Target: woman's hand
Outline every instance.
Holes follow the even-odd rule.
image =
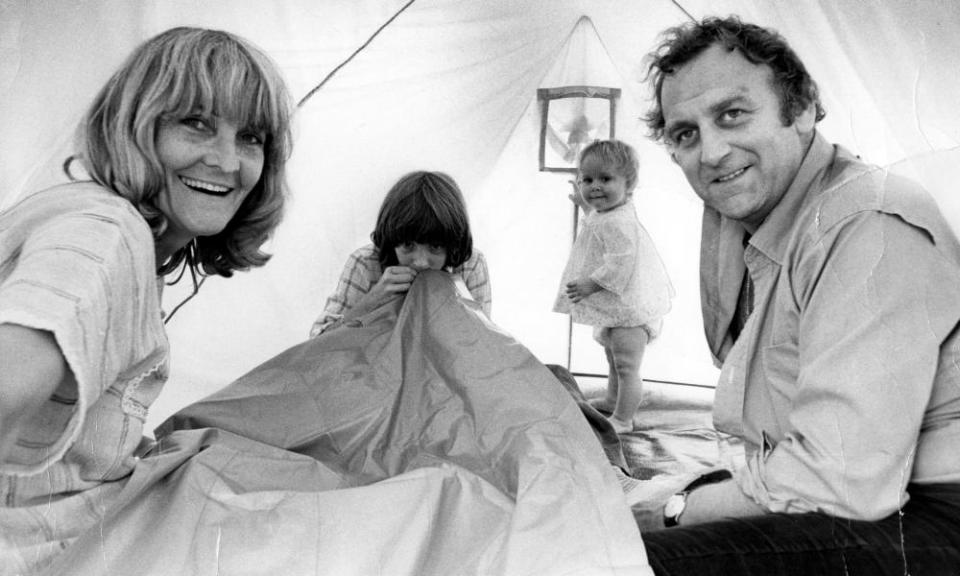
[[[602,289],[601,286],[588,277],[576,280],[566,283],[566,295],[572,302],[577,303],[592,294]]]

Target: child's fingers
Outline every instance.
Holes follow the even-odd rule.
[[[417,271],[413,268],[402,266],[393,266],[388,268],[384,271],[383,278],[388,282],[411,282],[417,276]]]
[[[410,283],[415,279],[417,275],[417,271],[411,268],[402,267],[399,271],[395,272],[394,277],[395,281],[399,282],[403,282]]]
[[[386,269],[381,280],[384,290],[390,293],[404,293],[408,291],[417,275],[418,271],[413,268],[405,266],[393,266]]]
[[[404,293],[409,290],[412,283],[410,282],[400,282],[398,283],[391,283],[385,286],[386,291],[390,293]]]

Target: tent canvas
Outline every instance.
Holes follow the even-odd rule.
[[[152,415],[154,425],[178,408],[216,390],[259,363],[303,339],[335,284],[345,255],[367,240],[381,197],[397,176],[417,168],[443,170],[456,178],[466,194],[478,247],[488,256],[494,289],[493,321],[525,343],[543,362],[566,362],[566,319],[549,311],[571,239],[567,176],[537,170],[538,88],[579,83],[611,84],[622,90],[617,113],[617,136],[636,146],[642,158],[637,210],[661,251],[679,293],[661,339],[649,350],[643,371],[646,378],[709,384],[715,374],[701,336],[697,283],[699,203],[661,147],[646,140],[640,117],[648,106],[642,61],[663,28],[707,15],[737,13],[745,19],[781,30],[800,54],[819,83],[828,115],[819,127],[824,134],[877,164],[892,165],[957,148],[960,120],[953,107],[959,100],[960,4],[947,0],[923,0],[909,4],[859,0],[784,2],[697,0],[434,0],[214,1],[158,0],[132,3],[116,0],[82,2],[8,0],[0,4],[0,118],[5,134],[0,146],[0,207],[23,193],[63,179],[60,167],[69,150],[74,125],[97,89],[137,42],[174,25],[196,25],[230,30],[257,42],[279,63],[297,100],[308,94],[327,73],[346,60],[385,22],[391,22],[299,109],[295,148],[289,171],[291,200],[287,216],[268,248],[276,255],[269,265],[228,281],[212,277],[168,326],[173,350],[173,376]],[[578,345],[588,370],[602,371],[602,350],[586,339]],[[164,306],[168,311],[187,295],[184,282],[165,291]]]

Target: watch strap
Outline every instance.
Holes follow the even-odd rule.
[[[683,492],[689,493],[699,487],[710,484],[721,482],[732,478],[732,472],[726,469],[718,469],[700,476],[694,480],[684,488]]]
[[[678,498],[682,500],[679,512],[668,516],[665,509],[663,521],[665,527],[673,527],[679,525],[679,519],[686,507],[686,500],[689,494],[697,488],[707,485],[724,481],[732,478],[732,474],[729,470],[723,469],[719,469],[700,476],[687,485],[683,490],[671,496],[671,499]]]

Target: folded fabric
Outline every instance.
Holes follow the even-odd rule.
[[[157,446],[141,462],[100,526],[77,541],[54,568],[74,574],[479,574],[651,574],[640,535],[611,466],[579,407],[555,377],[521,344],[488,321],[474,306],[461,300],[448,273],[421,273],[406,297],[396,299],[355,322],[286,350],[214,395],[179,412],[157,429]]]

